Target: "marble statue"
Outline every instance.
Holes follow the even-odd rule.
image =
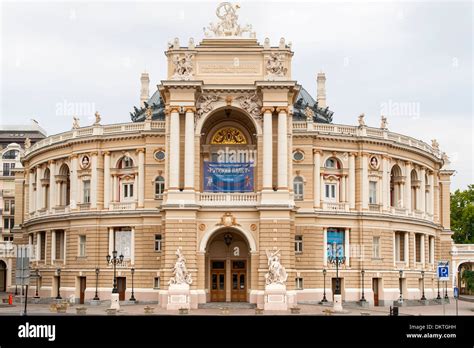
[[[79,118],[77,117],[73,117],[73,124],[72,128],[75,129],[81,128],[80,127],[79,122]]]
[[[151,121],[152,119],[152,108],[150,106],[146,109],[145,114],[145,120],[147,121]]]
[[[193,64],[192,60],[193,56],[192,54],[186,54],[182,57],[178,56],[180,55],[175,55],[173,59],[173,63],[175,67],[174,73],[172,77],[173,80],[191,80],[193,77]]]
[[[187,272],[186,264],[186,260],[183,254],[182,253],[181,248],[178,248],[175,254],[176,254],[177,258],[173,271],[174,277],[170,278],[169,284],[175,284],[179,285],[184,284],[190,285],[192,283],[191,274]]]
[[[25,140],[24,144],[24,148],[27,149],[29,149],[31,146],[31,142],[30,138],[27,137]]]
[[[100,125],[101,117],[98,111],[96,111],[95,114],[95,121],[93,125],[96,126],[96,125]]]
[[[216,10],[216,14],[220,21],[216,24],[210,23],[208,27],[203,29],[206,37],[242,37],[244,33],[249,33],[249,37],[255,37],[255,35],[252,31],[251,25],[247,25],[242,27],[237,23],[238,19],[237,10],[241,7],[238,5],[234,5],[229,2],[224,2],[219,4]]]
[[[439,144],[437,140],[436,139],[432,139],[434,140],[431,140],[431,145],[434,150],[439,150]]]
[[[306,117],[308,122],[313,122],[313,118],[315,114],[313,110],[308,106],[307,106],[304,111],[304,113]]]
[[[363,113],[359,115],[358,118],[358,122],[360,127],[366,126],[365,121],[365,114]]]
[[[388,124],[387,117],[382,115],[381,117],[381,121],[380,128],[386,130],[388,128]]]
[[[269,271],[265,276],[266,281],[266,285],[273,284],[285,284],[288,276],[285,269],[280,262],[281,254],[279,249],[272,252],[266,251],[267,256],[268,260]]]

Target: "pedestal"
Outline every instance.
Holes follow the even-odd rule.
[[[190,292],[188,284],[170,284],[168,291],[168,296],[166,309],[169,310],[190,309]]]
[[[287,295],[286,290],[286,286],[282,284],[270,284],[266,285],[264,295],[264,311],[280,310],[284,311],[288,310]]]
[[[119,294],[117,293],[112,293],[111,296],[111,304],[110,309],[114,309],[118,310],[120,309],[119,298]]]
[[[342,301],[342,295],[336,295],[336,294],[334,295],[333,310],[335,312],[343,312]]]

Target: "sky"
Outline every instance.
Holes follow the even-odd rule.
[[[294,51],[292,77],[315,97],[316,91],[316,74],[323,70],[326,74],[327,103],[334,114],[333,123],[356,125],[358,114],[365,113],[367,126],[379,127],[381,114],[387,116],[390,131],[405,134],[429,143],[436,138],[449,157],[456,172],[452,180],[452,190],[474,183],[473,158],[474,149],[473,114],[473,8],[472,2],[384,1],[377,2],[307,1],[240,1],[239,20],[240,25],[252,24],[260,44],[267,36],[275,47],[282,36],[291,43]],[[78,115],[82,126],[92,124],[94,111],[99,110],[103,124],[130,122],[129,112],[139,103],[140,75],[145,69],[150,75],[152,92],[166,75],[165,52],[169,41],[176,37],[185,45],[192,36],[197,44],[203,37],[203,27],[217,20],[215,10],[219,1],[145,1],[141,2],[125,1],[57,1],[41,2],[0,0],[0,48],[0,124],[27,124],[34,118],[50,135],[71,129],[73,115]]]

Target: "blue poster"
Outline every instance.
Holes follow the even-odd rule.
[[[328,258],[333,256],[335,257],[336,255],[333,255],[334,242],[335,244],[336,242],[337,257],[341,258],[345,256],[344,253],[344,230],[334,229],[329,228],[327,231],[327,254]]]
[[[254,167],[253,163],[228,163],[212,162],[204,161],[204,192],[254,192]]]

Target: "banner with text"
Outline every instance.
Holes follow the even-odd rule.
[[[226,163],[212,162],[204,161],[204,191],[209,192],[254,192],[254,167],[253,163]]]

